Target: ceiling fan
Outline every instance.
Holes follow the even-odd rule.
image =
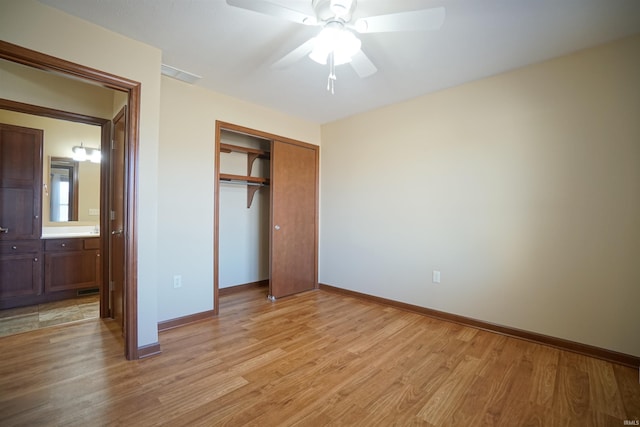
[[[318,35],[307,41],[274,63],[273,68],[283,68],[293,64],[308,55],[315,62],[329,66],[329,75],[327,89],[334,93],[335,73],[335,66],[349,62],[357,74],[363,79],[377,72],[377,68],[361,49],[361,42],[356,34],[409,31],[437,30],[442,26],[445,18],[445,7],[439,7],[405,11],[401,10],[395,13],[353,19],[357,6],[357,0],[311,0],[313,12],[315,16],[264,0],[226,0],[228,5],[284,19],[301,24],[322,27]]]

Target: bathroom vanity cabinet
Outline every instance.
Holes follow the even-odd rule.
[[[99,236],[90,238],[69,238],[0,242],[0,309],[10,308],[47,302],[78,296],[78,291],[83,290],[100,288],[102,284],[100,242]]]
[[[98,288],[101,284],[100,238],[69,238],[67,239],[52,239],[44,240],[44,256],[45,260],[44,273],[44,290],[47,294],[59,291],[70,290],[76,290],[86,288]]]

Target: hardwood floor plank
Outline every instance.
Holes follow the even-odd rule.
[[[480,375],[488,381],[489,385],[489,399],[485,406],[482,416],[482,425],[499,425],[513,387],[518,379],[518,369],[517,359],[512,359],[509,361],[504,361],[500,359],[493,360],[489,359],[480,371]],[[504,355],[510,354],[505,351]]]
[[[581,420],[586,422],[589,416],[589,399],[590,395],[589,382],[589,377],[586,371],[586,363],[582,360],[582,356],[578,357],[562,353],[560,357],[554,403],[554,410],[560,418]]]
[[[625,414],[624,405],[618,387],[612,365],[597,359],[587,359],[588,367],[590,399],[590,407],[595,411],[606,414],[618,419],[625,419]],[[640,401],[640,396],[637,397]]]
[[[560,351],[554,348],[537,345],[532,355],[533,370],[532,374],[533,382],[529,395],[529,401],[546,408],[550,408],[552,405],[556,381],[557,377],[558,363],[560,355]]]
[[[622,399],[626,414],[626,419],[631,420],[640,420],[640,368],[637,372],[636,370],[619,365],[612,364],[619,392]]]
[[[430,423],[436,425],[441,425],[452,418],[457,404],[463,399],[470,385],[475,378],[475,374],[480,363],[480,359],[467,357],[457,365],[444,382],[418,413],[417,416]]]
[[[221,297],[219,316],[161,332],[162,355],[130,363],[122,358],[122,340],[113,322],[97,320],[0,338],[0,426],[20,425],[193,426],[304,426],[327,425],[365,426],[530,425],[578,425],[609,426],[640,418],[640,387],[637,370],[533,343],[430,318],[391,307],[323,291],[310,292],[270,302],[262,289],[250,289]]]

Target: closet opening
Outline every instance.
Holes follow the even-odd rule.
[[[219,150],[219,225],[218,229],[219,249],[219,257],[218,284],[220,293],[228,292],[241,287],[263,287],[266,298],[268,292],[269,272],[270,190],[270,152],[271,140],[221,128]]]
[[[274,302],[279,298],[318,288],[318,258],[319,146],[229,123],[217,121],[215,147],[214,244],[214,313],[219,314],[219,294],[248,287],[264,286],[265,297]]]

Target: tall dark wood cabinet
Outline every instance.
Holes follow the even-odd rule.
[[[43,270],[41,236],[42,223],[41,214],[42,164],[43,130],[0,124],[0,303],[10,298],[40,295],[42,291],[42,278]]]

